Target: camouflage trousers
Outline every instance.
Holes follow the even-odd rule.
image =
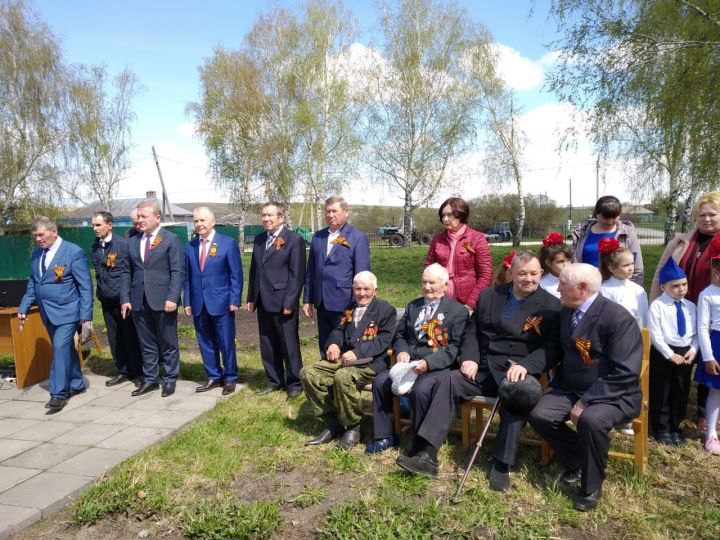
[[[371,368],[351,366],[340,368],[341,364],[322,360],[315,364],[303,367],[300,373],[300,377],[306,396],[313,405],[315,414],[327,421],[336,417],[340,424],[346,428],[354,426],[360,422],[362,417],[361,398],[361,389],[372,381],[376,374]],[[332,386],[337,406],[329,394],[329,386]]]

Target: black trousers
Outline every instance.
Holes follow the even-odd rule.
[[[281,312],[270,312],[263,307],[262,302],[258,301],[257,312],[260,340],[260,350],[263,366],[268,378],[268,385],[279,388],[285,388],[289,391],[302,388],[300,377],[300,371],[302,367],[299,338],[299,325],[298,310],[294,309],[290,315],[285,315]]]
[[[600,403],[587,406],[580,416],[576,430],[571,429],[565,423],[569,418],[569,413],[578,398],[576,394],[559,389],[552,389],[543,395],[529,416],[529,422],[542,438],[546,440],[555,451],[560,461],[566,469],[575,469],[582,466],[581,492],[587,495],[600,488],[604,480],[610,442],[610,432],[616,425],[629,420],[618,406],[611,403]]]
[[[467,380],[459,370],[441,372],[437,385],[434,387],[430,402],[423,417],[415,419],[418,426],[415,433],[424,439],[434,447],[439,448],[444,443],[456,413],[456,409],[459,402],[468,400],[478,395],[489,397],[496,397],[498,389],[496,382],[489,373],[479,382]],[[513,414],[506,409],[501,404],[499,408],[500,421],[494,447],[493,456],[497,461],[510,465],[515,463],[519,448],[521,432],[526,422],[526,417]]]
[[[656,349],[652,346],[650,357],[650,387],[649,408],[650,426],[653,434],[670,433],[681,433],[680,424],[685,417],[687,408],[693,364],[676,365],[668,360]],[[690,347],[670,347],[677,354],[684,355]]]
[[[325,359],[326,351],[326,342],[334,328],[337,326],[343,314],[343,311],[330,311],[325,308],[324,304],[320,304],[316,311],[316,316],[318,328],[319,344],[320,353],[322,359]]]
[[[101,300],[102,313],[105,323],[110,350],[116,367],[117,373],[134,379],[142,375],[142,358],[136,331],[131,315],[124,319],[121,317],[119,300]]]
[[[142,353],[144,382],[148,384],[154,384],[159,382],[160,362],[164,365],[165,374],[164,379],[165,383],[175,382],[178,378],[180,365],[179,349],[177,329],[177,311],[169,312],[152,310],[144,297],[142,309],[133,311],[132,319],[136,329]]]

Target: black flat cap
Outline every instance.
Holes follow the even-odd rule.
[[[534,377],[527,374],[524,380],[515,382],[511,382],[507,379],[503,379],[500,384],[498,390],[498,395],[502,404],[510,413],[523,416],[528,414],[532,410],[539,400],[543,391],[539,381]]]

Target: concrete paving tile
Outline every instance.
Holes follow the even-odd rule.
[[[15,439],[19,439],[43,442],[49,441],[63,434],[76,428],[77,424],[53,419],[47,422],[38,422],[39,425],[32,426],[8,436],[8,438]]]
[[[127,426],[120,424],[115,425],[105,424],[100,424],[84,425],[73,424],[74,429],[52,440],[52,442],[59,444],[72,444],[88,446],[93,446],[105,439],[113,435]]]
[[[0,438],[8,436],[14,433],[39,424],[43,422],[36,420],[32,420],[8,418],[0,418]]]
[[[197,411],[190,411],[168,410],[166,411],[159,411],[147,417],[136,424],[139,427],[153,427],[171,429],[177,429],[186,424],[201,414]]]
[[[10,418],[46,420],[48,419],[46,415],[47,409],[44,408],[42,403],[30,401],[14,401],[5,404],[0,410],[0,416]]]
[[[4,491],[26,480],[27,479],[40,473],[40,471],[36,469],[23,468],[17,467],[11,467],[0,465],[0,492]]]
[[[169,436],[173,433],[173,429],[153,428],[149,428],[130,426],[96,445],[97,447],[123,450],[127,450],[132,454],[136,453],[144,448]]]
[[[49,472],[53,472],[82,475],[94,477],[98,477],[113,467],[129,457],[129,450],[122,450],[98,448],[90,448],[60,463],[49,469]]]
[[[42,518],[42,514],[40,510],[35,508],[29,508],[14,506],[0,504],[0,540],[4,540],[14,533],[21,531]]]
[[[129,426],[130,425],[134,425],[148,417],[148,411],[144,410],[122,408],[108,414],[105,416],[93,420],[91,424],[106,424],[117,425],[117,424]]]
[[[22,389],[17,396],[12,399],[19,401],[34,401],[45,402],[49,400],[50,396],[47,388],[44,388],[39,385],[35,385]]]
[[[85,476],[57,473],[43,472],[5,491],[0,494],[0,504],[11,505],[39,509],[42,513],[42,517],[46,517],[71,501],[71,497],[92,483],[92,478]]]
[[[128,404],[124,409],[131,410],[136,410],[155,411],[166,410],[168,405],[168,398],[162,398],[160,392],[154,392],[145,396],[133,403]]]
[[[176,398],[171,401],[168,405],[168,410],[193,411],[204,412],[214,407],[218,403],[218,398],[211,396],[201,396],[195,395],[184,399]]]
[[[134,402],[139,398],[131,395],[132,390],[128,388],[129,391],[114,391],[101,396],[91,402],[89,406],[100,406],[123,407]]]
[[[87,449],[87,446],[58,444],[52,443],[43,443],[18,455],[15,457],[4,461],[2,465],[11,466],[32,468],[45,470]]]
[[[68,422],[87,424],[91,421],[111,413],[118,410],[118,407],[96,406],[88,406],[80,408],[69,410],[64,409],[55,415],[56,419]]]
[[[40,443],[36,441],[17,440],[9,439],[0,439],[0,462],[13,457],[39,445]]]

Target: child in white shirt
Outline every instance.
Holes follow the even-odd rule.
[[[550,232],[543,240],[543,246],[539,251],[538,255],[543,271],[543,275],[539,283],[541,287],[558,298],[561,298],[558,289],[560,271],[567,265],[573,262],[573,252],[570,246],[565,243],[562,234],[555,232]]]
[[[648,313],[648,299],[645,290],[631,280],[634,270],[634,255],[630,250],[624,247],[614,238],[605,238],[599,241],[598,248],[601,255],[601,272],[604,280],[601,289],[601,294],[606,298],[616,302],[626,308],[636,319],[641,327],[647,327]]]

